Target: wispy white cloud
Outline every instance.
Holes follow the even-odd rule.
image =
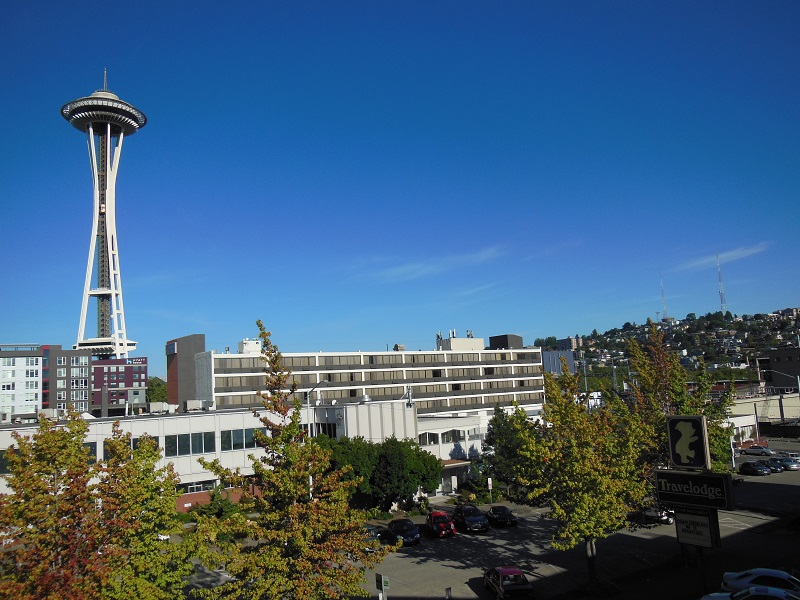
[[[475,296],[483,292],[493,288],[498,284],[496,283],[489,283],[484,285],[457,291],[454,295],[462,298]]]
[[[475,253],[434,257],[429,257],[418,261],[401,264],[362,273],[364,277],[389,282],[405,282],[424,278],[461,268],[475,266],[491,262],[501,257],[504,253],[500,248],[490,247]]]
[[[718,258],[721,265],[722,264],[734,262],[766,251],[769,246],[769,242],[762,242],[753,246],[745,247],[741,247],[714,255],[702,257],[689,261],[677,266],[674,270],[679,271],[697,271],[710,268],[716,266]]]

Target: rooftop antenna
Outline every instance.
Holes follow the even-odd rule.
[[[727,311],[726,306],[726,301],[724,288],[723,281],[720,264],[719,255],[716,255],[717,264],[718,270],[719,290],[719,294],[721,303],[721,311],[724,316]]]
[[[107,82],[107,68],[104,68],[104,74],[103,91],[108,91]]]
[[[663,278],[660,272],[661,293],[662,297],[663,316],[662,320],[667,322],[668,317],[665,297],[663,281]]]

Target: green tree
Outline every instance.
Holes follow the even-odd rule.
[[[663,333],[652,326],[647,341],[641,344],[631,339],[629,346],[629,354],[632,368],[637,375],[636,381],[630,381],[633,403],[644,427],[648,432],[649,443],[643,445],[643,462],[648,465],[648,470],[667,466],[670,462],[666,421],[666,416],[681,415],[706,415],[713,471],[726,472],[730,471],[730,437],[732,430],[726,423],[730,408],[733,404],[734,390],[731,384],[719,398],[712,397],[711,392],[713,381],[704,368],[695,373],[693,388],[687,387],[687,378],[676,354],[668,351],[664,346]]]
[[[132,449],[131,434],[121,432],[118,421],[113,427],[113,435],[105,444],[106,463],[100,465],[97,490],[104,522],[124,524],[111,529],[106,548],[125,549],[121,552],[112,552],[108,559],[114,572],[103,591],[103,598],[124,600],[130,598],[154,600],[181,597],[185,577],[191,573],[192,566],[188,559],[193,549],[192,538],[184,535],[176,508],[179,479],[170,462],[162,468],[156,467],[162,455],[154,438],[145,436],[139,438],[136,449]],[[183,543],[170,543],[169,539],[176,534],[182,534]]]
[[[229,518],[233,514],[240,512],[239,505],[231,500],[229,491],[221,484],[209,491],[209,502],[206,504],[200,504],[193,506],[190,512],[196,515],[216,518],[222,520]]]
[[[366,441],[363,437],[334,439],[322,435],[314,439],[317,443],[331,452],[331,469],[341,469],[350,468],[346,477],[356,480],[358,484],[351,500],[351,505],[358,508],[368,508],[373,506],[372,499],[373,490],[371,481],[377,464],[380,448],[378,444]]]
[[[373,475],[372,484],[373,496],[378,507],[387,512],[395,502],[411,500],[420,489],[427,492],[435,490],[438,486],[441,473],[441,464],[438,458],[423,449],[413,440],[397,440],[393,435],[380,444],[379,457]]]
[[[183,549],[158,538],[159,533],[170,533],[176,530],[175,479],[170,469],[155,470],[159,453],[154,441],[145,439],[136,450],[131,450],[130,437],[122,434],[116,425],[107,446],[111,456],[107,463],[98,463],[84,442],[89,425],[74,412],[63,425],[41,416],[38,429],[30,436],[14,433],[15,443],[6,453],[9,473],[6,478],[13,493],[0,496],[0,529],[17,537],[0,555],[0,597],[19,599],[181,598],[182,577],[189,564],[180,560]]]
[[[152,376],[148,378],[147,398],[149,402],[160,402],[167,403],[167,391],[166,382],[158,377]]]
[[[431,453],[421,448],[417,441],[409,439],[405,439],[401,441],[406,457],[406,464],[410,475],[417,488],[426,493],[430,493],[436,490],[440,484],[442,465],[439,459]]]
[[[517,467],[519,462],[519,453],[522,440],[520,433],[521,429],[529,428],[524,412],[522,419],[516,418],[516,411],[510,414],[500,407],[495,407],[493,416],[489,423],[486,439],[487,451],[484,452],[484,458],[483,462],[487,469],[487,474],[508,485],[512,485],[518,483]]]
[[[103,588],[111,573],[107,562],[99,558],[101,550],[107,544],[106,528],[98,517],[91,480],[95,473],[88,449],[82,445],[89,426],[74,413],[64,427],[58,427],[55,422],[42,417],[35,433],[29,437],[14,432],[15,445],[6,452],[9,472],[7,483],[14,493],[0,496],[0,519],[3,531],[10,531],[17,539],[1,555],[0,597],[12,599],[101,598]]]
[[[196,591],[205,598],[319,599],[369,595],[363,588],[365,568],[372,568],[382,560],[389,548],[365,542],[362,527],[366,514],[349,506],[349,499],[358,482],[349,478],[348,469],[330,469],[330,452],[307,437],[300,423],[300,401],[291,399],[296,386],[287,385],[289,374],[283,367],[281,354],[259,320],[262,357],[266,364],[266,391],[262,393],[263,411],[257,411],[268,434],[256,433],[256,441],[264,451],[262,456],[249,455],[254,475],[245,478],[239,470],[225,469],[218,461],[200,462],[242,493],[242,511],[223,521],[210,517],[199,517],[197,525],[197,539],[203,542],[198,555],[207,567],[223,566],[234,578],[217,588]]]
[[[595,581],[595,542],[626,526],[628,513],[642,504],[647,490],[639,459],[641,446],[645,433],[637,418],[615,394],[606,394],[602,405],[590,408],[584,395],[579,394],[578,377],[570,374],[566,363],[562,360],[562,374],[558,378],[545,374],[546,401],[542,414],[543,420],[530,427],[522,427],[523,411],[516,412],[522,439],[520,450],[520,482],[528,486],[527,501],[532,504],[544,504],[550,509],[547,515],[558,523],[551,542],[556,549],[567,550],[582,542],[586,545],[590,578]]]

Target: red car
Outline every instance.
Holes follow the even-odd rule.
[[[484,573],[484,587],[492,592],[493,597],[499,600],[519,599],[530,600],[535,600],[533,588],[523,572],[519,568],[506,566],[507,567],[497,567],[489,569]]]
[[[426,523],[434,537],[446,537],[455,535],[456,531],[454,523],[448,514],[442,511],[433,511],[426,517]]]

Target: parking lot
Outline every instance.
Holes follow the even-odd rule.
[[[722,547],[703,550],[700,556],[692,546],[685,553],[676,540],[675,525],[662,525],[634,532],[623,531],[597,542],[597,569],[600,576],[613,581],[618,589],[617,598],[698,598],[703,590],[716,591],[722,572],[758,566],[800,568],[793,519],[800,515],[800,470],[759,477],[734,475],[735,511],[719,511]],[[492,528],[485,534],[459,534],[445,540],[424,536],[421,545],[405,548],[386,558],[376,571],[390,580],[384,597],[396,600],[418,598],[445,598],[448,588],[451,598],[489,598],[483,587],[482,576],[485,568],[502,565],[520,566],[532,580],[539,600],[577,598],[593,595],[590,590],[583,589],[588,573],[584,547],[564,552],[552,551],[548,545],[554,524],[543,516],[544,510],[522,506],[511,506],[520,519],[518,527]],[[800,445],[795,441],[773,441],[775,449],[798,451]],[[374,573],[368,573],[367,589],[378,598]],[[736,459],[737,464],[762,457],[743,456]],[[452,505],[436,503],[436,507],[451,511]],[[420,516],[412,519],[421,525],[425,518]],[[754,548],[766,550],[755,554]]]

